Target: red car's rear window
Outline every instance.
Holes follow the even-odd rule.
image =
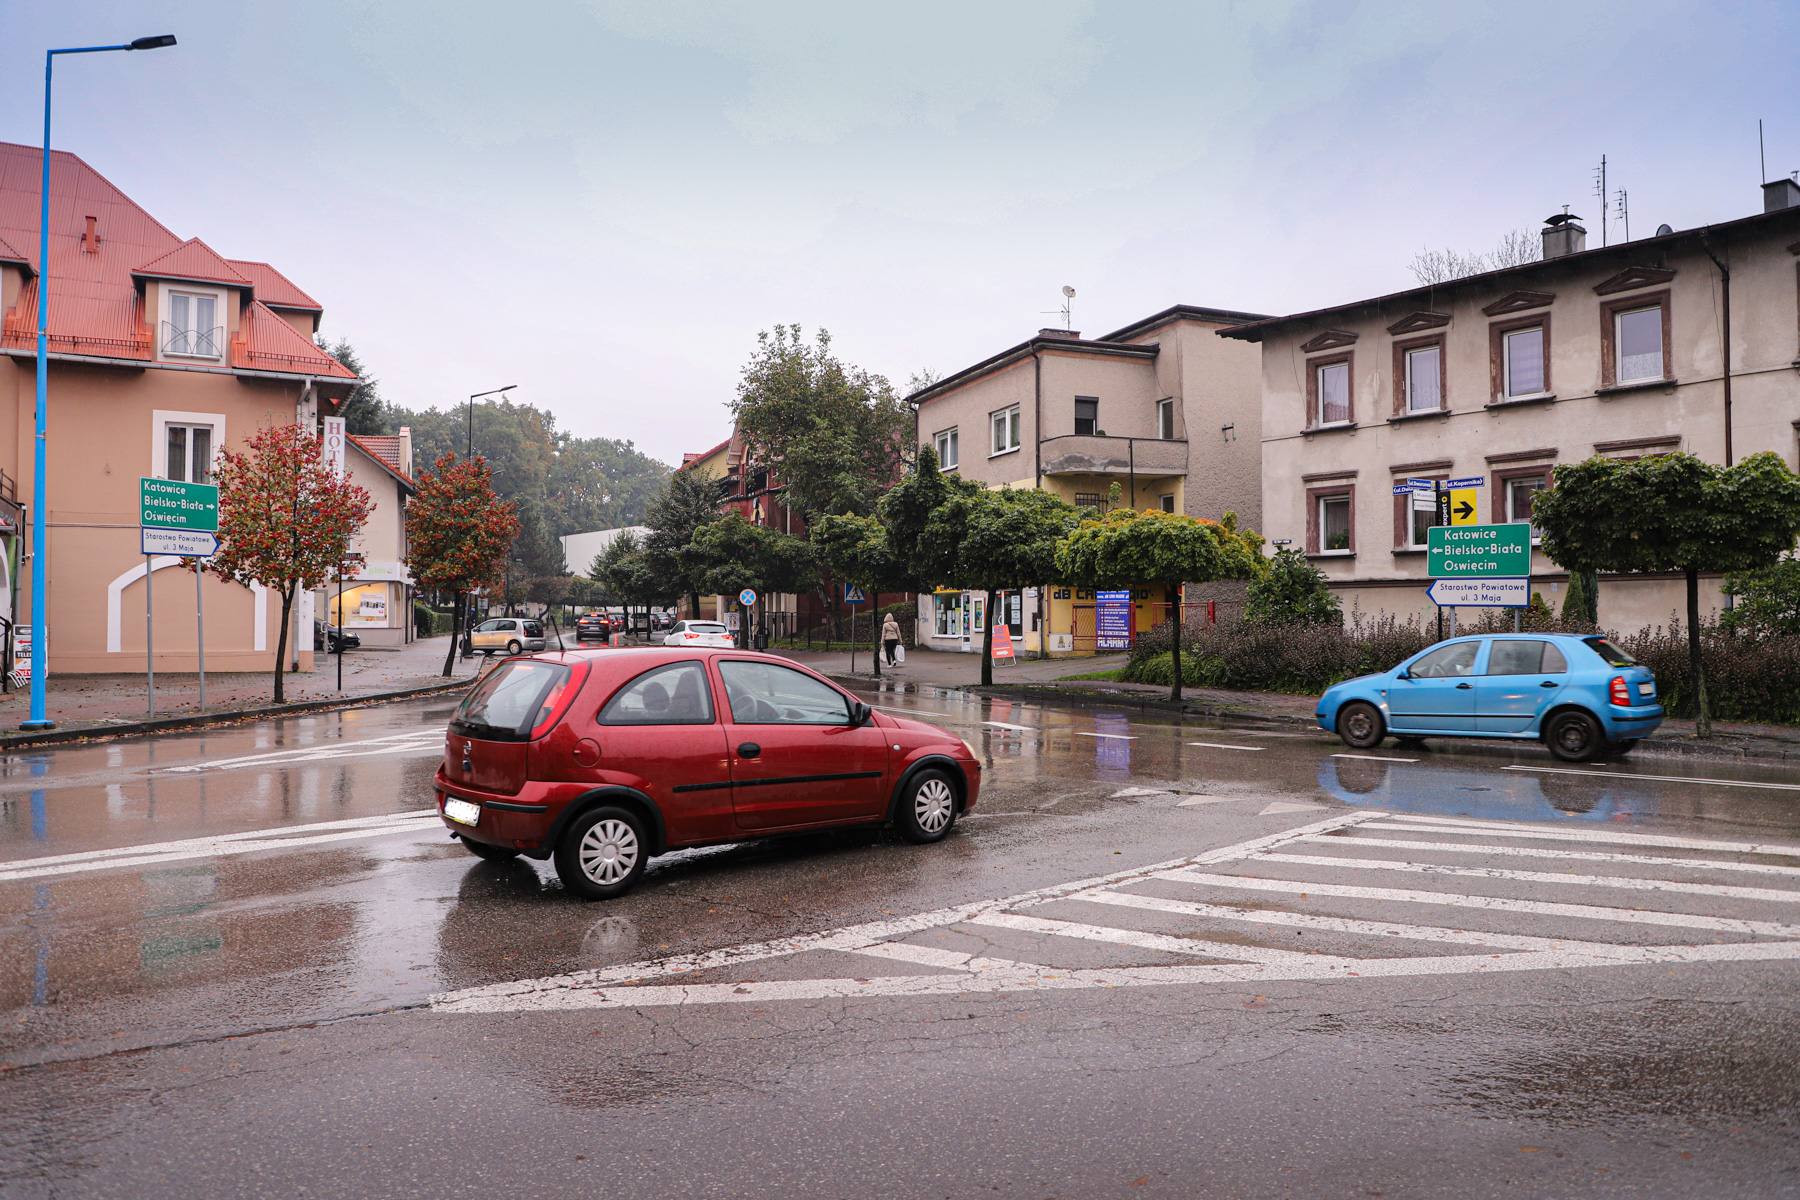
[[[450,727],[457,733],[488,740],[527,741],[535,727],[549,719],[568,688],[571,672],[567,665],[531,660],[504,662],[480,681],[454,714]]]

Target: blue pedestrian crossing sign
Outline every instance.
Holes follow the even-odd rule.
[[[847,583],[844,586],[844,599],[846,604],[854,605],[867,603],[867,596],[863,588],[856,585]]]

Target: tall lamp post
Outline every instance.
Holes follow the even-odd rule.
[[[466,457],[472,458],[472,416],[473,400],[480,398],[501,394],[515,389],[517,385],[508,385],[504,387],[486,392],[475,394],[469,397],[467,408],[467,450]]]
[[[46,714],[46,574],[44,570],[45,546],[47,383],[47,316],[49,297],[49,228],[51,107],[53,62],[56,55],[154,49],[176,45],[173,34],[138,38],[126,44],[51,49],[46,52],[45,88],[40,221],[40,254],[38,264],[36,386],[32,536],[31,604],[32,622],[30,716],[20,727],[25,730],[41,730],[55,727]]]

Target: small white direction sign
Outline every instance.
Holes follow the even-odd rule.
[[[158,528],[149,526],[141,526],[141,553],[148,555],[172,555],[184,557],[211,557],[218,552],[218,540],[216,534],[206,531]]]
[[[1465,606],[1488,607],[1527,607],[1530,602],[1530,581],[1528,577],[1503,577],[1482,579],[1456,579],[1442,578],[1434,580],[1428,592],[1430,599],[1440,607]]]

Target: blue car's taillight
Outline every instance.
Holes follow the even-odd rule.
[[[1623,676],[1614,676],[1610,682],[1609,693],[1611,703],[1623,706],[1630,706],[1633,702],[1629,685]]]

